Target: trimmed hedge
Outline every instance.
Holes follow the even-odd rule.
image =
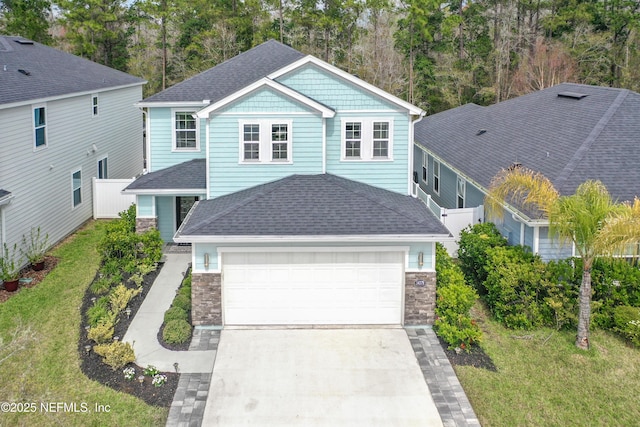
[[[177,320],[172,320],[166,323],[163,330],[163,337],[164,341],[170,344],[178,344],[183,343],[190,339],[191,335],[192,327],[186,320],[176,319]]]

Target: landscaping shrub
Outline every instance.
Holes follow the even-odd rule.
[[[163,337],[164,341],[170,344],[178,344],[183,343],[190,339],[191,335],[191,325],[185,320],[178,319],[167,322],[163,330]]]
[[[141,289],[131,289],[121,284],[114,288],[111,292],[109,296],[109,300],[112,311],[116,314],[125,309],[130,300],[141,292]]]
[[[178,294],[174,299],[173,304],[172,302],[172,307],[177,307],[181,308],[186,311],[189,311],[191,307],[191,298],[185,295]]]
[[[615,326],[614,330],[624,337],[628,342],[637,347],[640,347],[640,308],[628,306],[617,306],[613,311],[614,324]]]
[[[89,329],[88,334],[88,338],[92,340],[98,344],[103,344],[111,341],[113,337],[114,333],[114,324],[111,320],[100,321],[96,326]]]
[[[179,295],[183,295],[188,298],[190,299],[191,297],[191,287],[189,286],[183,286],[179,289],[178,294]]]
[[[460,236],[458,254],[458,259],[460,263],[460,267],[466,279],[467,283],[471,285],[482,295],[487,294],[484,285],[487,275],[487,271],[486,267],[488,260],[487,250],[494,247],[503,247],[507,245],[507,241],[500,233],[493,223],[487,222],[467,227],[461,231]]]
[[[102,277],[97,280],[91,285],[90,289],[94,294],[99,295],[107,294],[110,290],[112,286],[112,283],[110,279],[106,277]]]
[[[107,344],[100,344],[93,347],[93,350],[98,354],[103,357],[103,361],[114,370],[120,369],[129,363],[133,363],[135,360],[135,354],[130,344],[118,341]]]
[[[87,310],[87,316],[88,322],[92,328],[96,326],[102,321],[106,319],[109,315],[109,302],[108,297],[105,296],[97,299],[93,306]]]
[[[188,316],[187,311],[179,307],[171,307],[165,312],[164,319],[164,323],[167,323],[173,320],[181,320],[188,321]]]
[[[474,344],[481,340],[482,334],[479,328],[471,318],[469,313],[478,298],[476,291],[465,283],[464,276],[457,265],[452,260],[442,245],[436,244],[436,259],[437,281],[436,319],[434,326],[435,333],[449,344],[451,348],[459,347],[467,350]]]

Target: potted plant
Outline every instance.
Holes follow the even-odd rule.
[[[17,244],[14,244],[13,249],[11,251],[5,242],[2,257],[0,257],[0,278],[3,282],[5,290],[9,292],[17,291],[20,274],[20,267],[18,262],[16,262],[15,255],[17,251]]]
[[[44,257],[48,241],[48,234],[45,234],[44,238],[41,238],[41,231],[39,226],[37,229],[31,228],[30,233],[30,237],[29,241],[24,234],[22,237],[23,246],[27,249],[21,249],[21,253],[30,261],[33,270],[38,271],[42,270],[44,267]]]

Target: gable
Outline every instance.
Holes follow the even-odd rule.
[[[227,114],[251,112],[288,113],[317,113],[317,111],[295,100],[288,96],[269,87],[263,87],[240,98],[224,107],[214,112],[214,114]]]
[[[323,69],[313,63],[309,63],[276,78],[277,81],[321,103],[332,107],[337,110],[401,110],[399,106],[376,95]]]

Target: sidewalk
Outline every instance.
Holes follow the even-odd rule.
[[[178,373],[212,373],[216,352],[212,350],[202,351],[171,351],[161,346],[157,339],[157,334],[163,322],[164,313],[170,306],[191,260],[191,253],[166,253],[164,265],[127,331],[123,340],[132,344],[136,357],[136,364],[143,367],[153,365],[161,371],[175,371],[174,363],[178,363]]]

